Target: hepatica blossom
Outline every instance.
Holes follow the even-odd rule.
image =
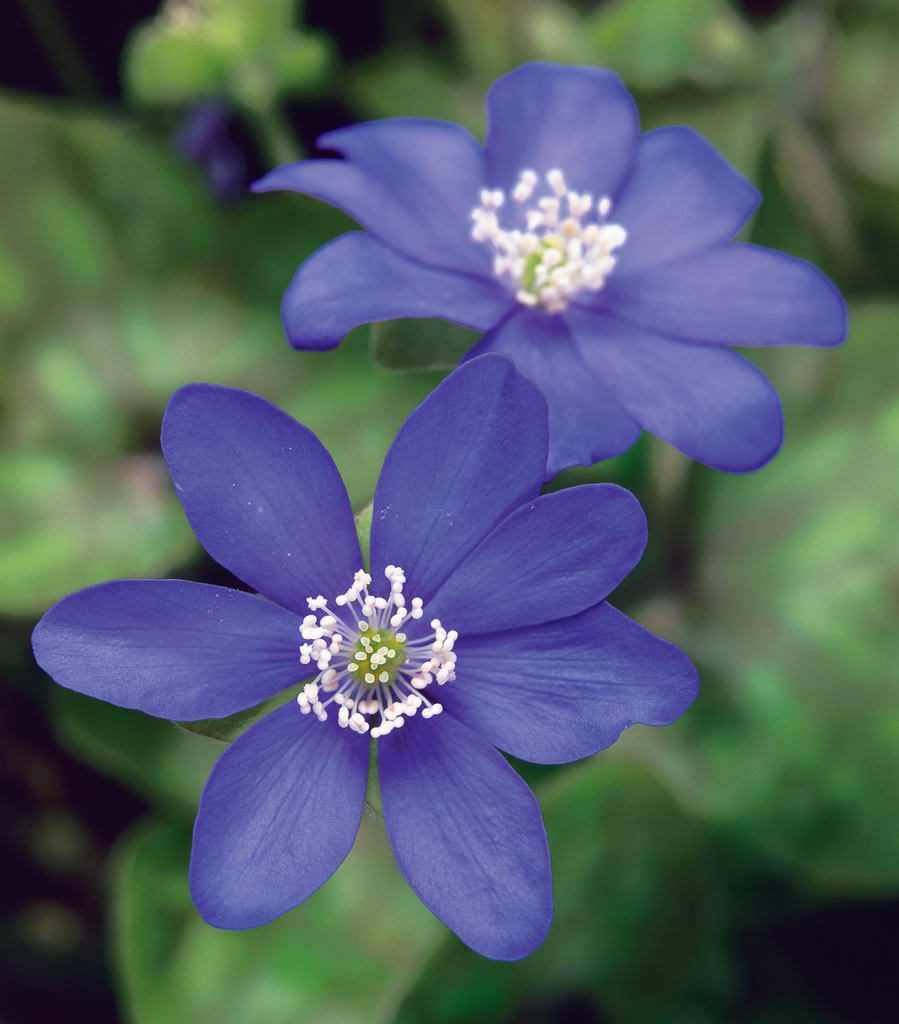
[[[464,365],[441,384],[406,421],[387,455],[374,498],[367,572],[346,490],[328,453],[310,431],[257,395],[216,385],[190,384],[173,395],[163,420],[163,450],[188,519],[206,550],[259,594],[178,580],[122,580],[91,587],[59,601],[36,626],[33,643],[38,661],[62,686],[176,721],[226,717],[308,679],[298,693],[242,733],[218,758],[200,799],[190,866],[191,895],[206,922],[226,929],[259,926],[303,901],[332,875],[352,846],[364,808],[371,743],[375,743],[384,821],[400,869],[420,899],[473,949],[495,959],[520,959],[541,944],[552,915],[550,860],[540,812],[534,796],[499,751],[540,763],[564,763],[604,749],[631,723],[668,724],[692,702],[698,685],[694,668],[680,650],[631,621],[603,600],[639,560],[645,541],[645,519],[634,496],[612,484],[586,485],[541,496],[548,439],[546,405],[538,389],[501,356],[489,355]]]
[[[760,201],[757,193],[707,142],[687,127],[665,127],[641,136],[635,104],[616,75],[604,69],[528,64],[497,81],[488,93],[485,147],[457,124],[407,117],[362,124],[325,134],[318,143],[346,158],[306,160],[277,168],[253,186],[254,190],[293,189],[339,205],[368,230],[339,236],[303,263],[285,294],[282,310],[287,336],[296,348],[329,349],[359,323],[402,317],[439,317],[486,332],[467,357],[493,351],[506,354],[543,390],[549,405],[551,443],[547,473],[617,455],[633,444],[643,427],[704,464],[730,471],[754,470],[774,456],[782,441],[783,417],[777,393],[759,370],[728,346],[789,345],[833,346],[846,336],[846,307],[830,282],[812,265],[784,254],[732,240]]]

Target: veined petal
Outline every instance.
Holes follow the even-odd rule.
[[[613,272],[600,303],[617,316],[685,340],[740,346],[779,345],[834,346],[844,341],[847,329],[847,312],[841,296],[824,274],[807,262],[779,252],[752,245],[735,243],[716,247],[633,276],[619,278]]]
[[[348,729],[340,729],[334,717],[322,724],[313,715],[303,716],[293,700],[260,720],[233,742],[218,759],[204,788],[194,829],[189,878],[192,899],[206,922],[220,928],[240,929],[261,925],[302,902],[325,882],[342,863],[353,844],[362,813],[367,774],[368,745]]]
[[[616,279],[668,263],[699,250],[731,240],[742,227],[760,201],[759,193],[719,155],[715,149],[692,129],[682,126],[668,126],[646,134],[639,139],[635,165],[612,209],[610,219],[627,230],[627,241],[615,252],[618,262],[613,273]]]
[[[668,338],[612,318],[571,307],[565,313],[585,362],[615,397],[625,411],[643,427],[696,460],[725,471],[744,472],[759,468],[776,454],[783,437],[783,413],[777,393],[760,370],[730,348]]]
[[[342,208],[368,230],[400,252],[428,265],[490,276],[489,258],[482,247],[471,241],[471,213],[485,184],[483,151],[472,135],[458,124],[418,118],[399,118],[360,124],[327,133],[318,140],[318,146],[343,153],[347,160],[307,160],[277,168],[251,187],[255,192],[286,188],[312,195]]]
[[[618,76],[604,69],[537,63],[525,64],[495,82],[487,96],[488,127],[485,145],[488,181],[492,186],[510,190],[523,169],[531,169],[541,176],[551,169],[560,168],[569,187],[579,192],[590,191],[594,197],[614,195],[630,168],[639,131],[637,108]]]
[[[43,616],[33,633],[36,661],[61,685],[123,707],[134,708],[155,716],[184,720],[224,717],[257,704],[304,677],[299,672],[299,618],[280,606],[245,592],[178,580],[123,580],[99,584],[63,598]]]
[[[588,369],[574,343],[563,316],[549,316],[523,310],[505,320],[476,344],[465,358],[470,359],[490,351],[506,355],[513,359],[518,370],[537,384],[545,396],[549,410],[550,447],[545,479],[550,479],[563,469],[578,465],[590,465],[602,459],[611,458],[628,449],[638,439],[641,428],[619,405],[600,380]]]
[[[402,317],[439,317],[479,330],[487,329],[500,320],[514,303],[512,296],[497,282],[428,267],[404,258],[371,236],[360,232],[350,232],[339,237],[318,250],[301,265],[284,295],[282,303],[282,316],[287,336],[294,348],[328,350],[337,345],[347,332],[359,324]]]
[[[401,566],[409,582],[408,592],[427,602],[447,576],[493,527],[513,509],[537,496],[544,477],[547,448],[546,404],[538,388],[516,371],[512,363],[504,357],[490,355],[461,365],[414,410],[400,430],[387,455],[374,496],[371,538],[371,566],[377,592],[386,587],[382,571],[388,563]]]
[[[574,617],[529,628],[476,636],[461,636],[454,648],[458,656],[455,680],[439,690],[445,714],[459,719],[495,746],[517,757],[538,763],[564,763],[594,754],[615,742],[622,730],[634,724],[665,725],[677,718],[694,700],[699,688],[696,670],[680,649],[644,629],[605,602]]]
[[[645,516],[635,496],[614,484],[587,484],[538,497],[522,506],[498,525],[454,571],[428,605],[428,614],[436,616],[463,636],[526,627],[571,616],[603,600],[637,564],[645,547],[647,532]]]
[[[190,384],[178,390],[168,404],[162,423],[162,446],[179,499],[200,542],[211,556],[263,595],[302,615],[307,613],[306,598],[342,593],[362,562],[349,499],[333,460],[312,432],[261,397],[244,391],[207,384]]]
[[[499,753],[461,723],[444,714],[428,722],[411,721],[378,743],[378,765],[386,828],[400,871],[424,904],[478,954],[498,960],[517,960],[533,952],[544,939],[552,917],[551,877],[549,855],[540,810],[532,793]]]

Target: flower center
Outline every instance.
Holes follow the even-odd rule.
[[[403,594],[404,575],[401,568],[387,565],[385,575],[391,583],[390,598],[376,598],[367,592],[372,578],[363,571],[356,572],[352,588],[334,599],[334,604],[355,612],[355,624],[331,612],[323,596],[306,599],[312,614],[305,616],[300,632],[306,643],[300,646],[301,664],[316,663],[320,673],[296,697],[303,714],[314,713],[321,722],[328,720],[327,707],[333,703],[338,705],[338,724],[363,734],[371,728],[371,736],[378,738],[403,725],[406,717],[415,715],[420,708],[423,719],[441,713],[443,705],[431,702],[422,691],[433,682],[442,685],[454,678],[455,654],[452,649],[458,634],[443,629],[438,619],[431,620],[431,635],[413,642],[397,628],[408,618],[419,619],[424,615],[421,598],[413,598],[409,609]],[[370,726],[374,715],[378,715],[378,724]]]
[[[472,237],[475,241],[490,244],[495,252],[493,267],[494,275],[511,283],[518,301],[529,307],[542,306],[548,313],[557,313],[565,309],[570,299],[581,289],[599,291],[618,260],[611,253],[625,242],[628,233],[620,225],[606,223],[612,201],[604,196],[595,203],[590,193],[579,194],[567,188],[562,170],[556,168],[547,172],[545,194],[537,197],[536,204],[525,207],[518,218],[526,228],[507,230],[500,226],[498,212],[507,197],[502,189],[483,189],[480,194],[481,205],[472,210]],[[534,170],[522,170],[511,194],[514,202],[522,206],[535,195],[539,179]]]

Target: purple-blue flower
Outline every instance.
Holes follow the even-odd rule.
[[[484,148],[459,125],[413,117],[371,122],[328,133],[318,143],[346,158],[307,160],[277,168],[252,187],[256,191],[292,188],[342,207],[368,231],[346,233],[304,261],[283,298],[282,313],[288,339],[296,348],[329,349],[359,323],[402,317],[439,317],[486,332],[466,358],[491,351],[508,355],[545,392],[550,414],[549,477],[564,468],[618,455],[646,429],[702,463],[734,472],[756,469],[776,454],[783,436],[783,414],[777,394],[763,373],[727,346],[838,345],[846,334],[846,308],[831,282],[811,264],[778,252],[732,241],[759,202],[758,192],[688,127],[665,127],[641,136],[635,104],[616,75],[606,70],[539,63],[522,66],[493,85],[487,97],[488,128]]]
[[[420,899],[473,949],[488,957],[513,960],[531,953],[544,938],[553,912],[549,853],[537,800],[498,750],[538,763],[570,762],[607,747],[632,723],[668,724],[692,702],[698,689],[695,670],[683,653],[613,609],[604,599],[640,559],[646,536],[645,518],[634,496],[613,484],[586,485],[540,496],[548,444],[546,404],[538,389],[505,358],[489,354],[453,372],[408,418],[387,455],[374,497],[367,574],[347,493],[331,458],[313,433],[267,402],[248,392],[205,384],[190,384],[174,394],[163,419],[163,450],[186,515],[205,549],[259,594],[176,580],[122,580],[94,586],[63,599],[44,616],[33,634],[37,660],[60,684],[125,707],[180,721],[230,716],[308,678],[298,696],[256,722],[222,752],[202,792],[189,871],[193,900],[207,922],[226,929],[259,926],[303,901],[332,875],[352,846],[363,810],[371,742],[375,742],[385,825],[400,869]]]
[[[246,165],[242,152],[228,136],[234,115],[223,101],[207,99],[196,103],[186,112],[173,140],[176,149],[184,158],[203,167],[212,191],[222,201],[231,201],[246,193],[247,183]]]

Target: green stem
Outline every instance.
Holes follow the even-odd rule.
[[[56,8],[52,0],[18,0],[52,63],[61,83],[70,95],[77,99],[85,101],[97,101],[100,97],[100,92],[87,64],[83,59],[73,38]]]
[[[306,155],[303,148],[282,112],[275,105],[260,109],[253,110],[252,114],[258,138],[267,162],[273,167],[303,159]]]

